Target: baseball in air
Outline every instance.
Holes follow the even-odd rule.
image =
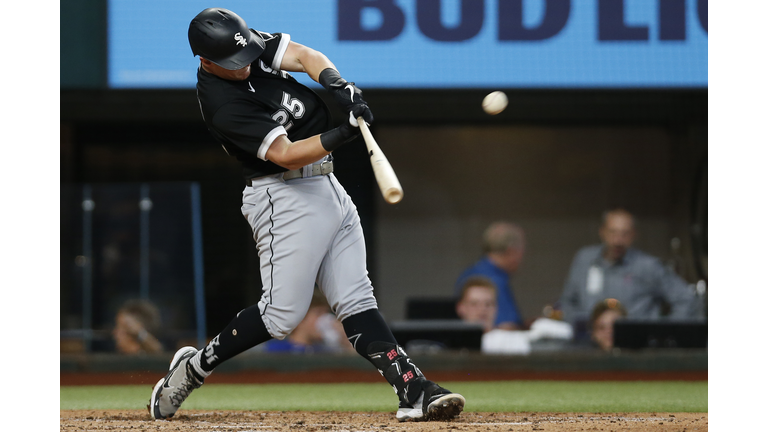
[[[482,108],[487,114],[494,115],[498,114],[506,108],[508,104],[508,99],[505,93],[500,91],[494,91],[485,96],[482,103]]]

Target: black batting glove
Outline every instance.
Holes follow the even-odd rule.
[[[362,90],[355,86],[354,82],[348,82],[341,77],[338,71],[332,68],[326,68],[320,74],[318,80],[321,85],[332,94],[335,100],[345,112],[350,112],[350,118],[349,123],[354,127],[359,127],[356,121],[357,117],[363,117],[364,121],[370,125],[373,123],[374,118],[372,113],[366,102],[362,97]]]

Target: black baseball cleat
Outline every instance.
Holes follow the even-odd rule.
[[[193,347],[188,346],[180,349],[176,352],[171,362],[168,374],[155,385],[151,396],[149,408],[150,414],[155,420],[168,419],[174,416],[180,406],[193,390],[202,386],[204,379],[198,376],[191,370],[191,366],[188,361],[199,351]]]
[[[446,421],[454,418],[462,412],[465,404],[465,399],[462,395],[451,392],[430,381],[425,381],[424,389],[418,399],[412,405],[405,401],[401,401],[396,415],[397,420],[402,422],[407,420],[422,421]]]

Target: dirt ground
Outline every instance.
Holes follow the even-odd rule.
[[[152,421],[147,412],[138,410],[60,410],[60,431],[171,431],[175,432],[198,431],[217,431],[230,432],[263,431],[300,432],[333,431],[429,432],[436,431],[612,431],[672,431],[687,432],[708,430],[708,413],[618,413],[607,414],[561,413],[486,413],[466,412],[450,422],[398,422],[392,413],[365,412],[293,412],[205,411],[184,411],[170,421]]]

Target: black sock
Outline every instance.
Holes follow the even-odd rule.
[[[201,356],[200,366],[204,371],[209,372],[223,362],[259,344],[272,339],[263,322],[258,305],[254,305],[241,311],[228,325],[228,326],[207,345]]]
[[[388,326],[377,309],[372,309],[353,315],[347,318],[342,322],[346,335],[355,348],[358,353],[368,360],[368,346],[373,342],[388,342],[393,344],[397,343]]]
[[[372,309],[349,317],[342,322],[346,334],[358,353],[375,366],[394,389],[400,400],[412,404],[416,401],[425,385],[429,383],[421,372],[398,344],[391,331],[378,310]]]

